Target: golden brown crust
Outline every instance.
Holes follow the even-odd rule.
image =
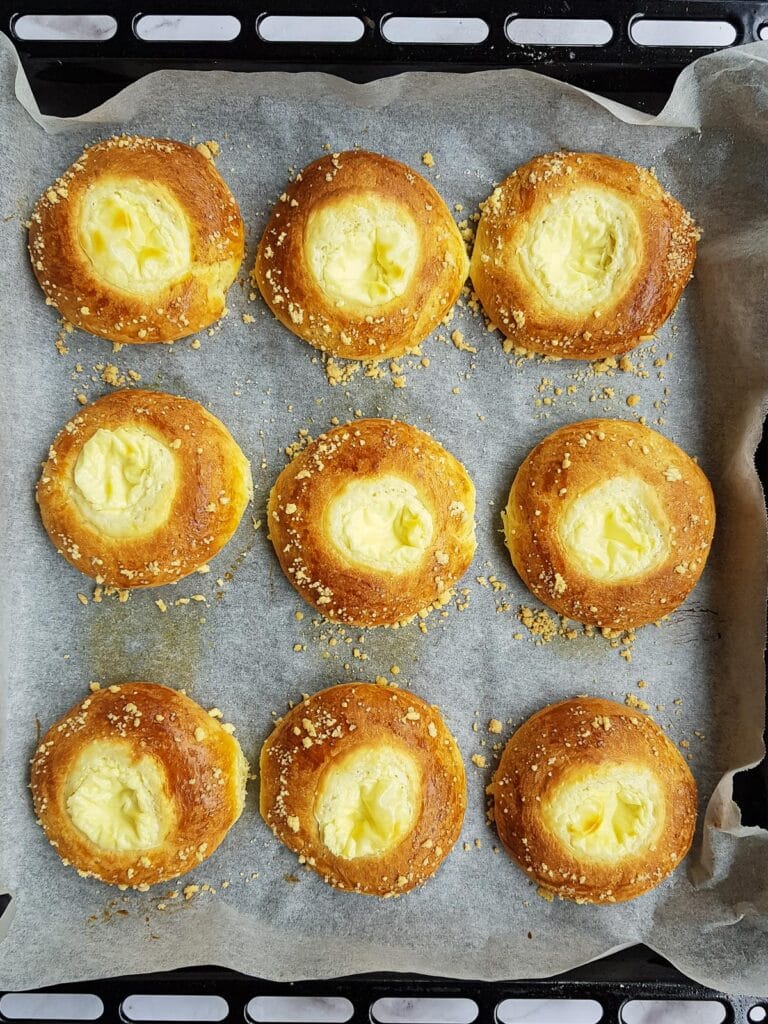
[[[235,277],[244,256],[244,226],[237,203],[210,159],[195,149],[177,141],[130,136],[116,136],[91,145],[39,199],[30,219],[29,248],[33,269],[50,305],[54,305],[71,323],[98,336],[121,343],[171,342],[207,327],[225,313],[225,294]],[[160,185],[183,209],[191,239],[191,265],[183,276],[155,293],[138,295],[113,286],[96,274],[79,240],[78,229],[81,206],[91,185],[111,178]]]
[[[213,854],[242,812],[248,767],[237,741],[223,725],[183,693],[155,683],[137,682],[110,686],[90,694],[49,729],[38,746],[31,763],[31,788],[35,812],[49,840],[63,860],[84,877],[93,877],[110,884],[141,889],[186,873]],[[135,761],[148,757],[160,765],[165,774],[164,797],[173,823],[161,845],[145,850],[114,851],[97,846],[72,823],[66,804],[66,780],[84,749],[95,740],[118,744]]]
[[[305,168],[286,189],[276,207],[261,239],[252,276],[272,312],[289,330],[324,352],[350,359],[376,360],[398,356],[420,344],[453,306],[466,279],[469,267],[464,244],[445,202],[427,181],[406,165],[378,154],[360,150],[326,155]],[[347,303],[343,309],[319,287],[305,256],[305,233],[309,216],[324,205],[371,194],[406,209],[414,221],[420,237],[420,253],[406,292],[384,304],[371,307]]]
[[[275,835],[328,883],[336,888],[385,897],[407,892],[426,881],[439,867],[460,834],[466,806],[466,780],[461,754],[438,710],[413,694],[379,684],[351,683],[331,687],[307,698],[279,721],[261,750],[261,814]],[[324,771],[333,760],[357,748],[379,744],[403,746],[421,769],[422,787],[420,805],[411,831],[393,848],[382,855],[347,859],[334,855],[322,842],[314,811],[315,797]]]
[[[284,573],[302,597],[329,619],[362,626],[390,625],[408,620],[431,605],[447,601],[452,587],[468,568],[475,550],[474,521],[475,491],[464,466],[425,432],[397,420],[363,419],[331,429],[306,447],[281,473],[271,491],[268,507],[269,534]],[[433,518],[433,535],[419,564],[405,573],[392,574],[350,563],[328,538],[323,527],[324,512],[331,499],[352,479],[359,480],[391,473],[412,483]]]
[[[149,587],[174,582],[202,567],[224,547],[236,530],[253,490],[249,463],[223,423],[193,400],[162,393],[128,389],[107,394],[81,410],[67,423],[52,444],[35,492],[43,524],[55,547],[73,566],[101,583],[122,588]],[[138,538],[112,537],[93,527],[82,515],[72,500],[74,467],[84,444],[101,428],[112,430],[126,426],[137,427],[171,448],[177,467],[177,486],[166,520],[153,532]]]
[[[697,808],[696,785],[688,767],[678,750],[653,720],[613,701],[584,697],[549,705],[530,717],[510,738],[494,776],[492,787],[495,824],[507,852],[545,889],[579,902],[614,903],[632,899],[652,889],[671,874],[689,850],[695,830]],[[645,845],[632,854],[610,862],[585,857],[564,844],[543,822],[541,810],[551,792],[571,776],[614,764],[636,766],[653,773],[662,794],[659,829],[651,845]]]
[[[512,485],[504,518],[506,540],[516,571],[534,595],[559,613],[580,622],[615,629],[626,629],[657,621],[680,605],[695,586],[707,560],[715,525],[715,508],[711,485],[702,470],[686,453],[660,434],[635,422],[597,419],[568,424],[542,440],[523,461]],[[571,558],[558,533],[558,522],[571,501],[582,493],[614,477],[633,477],[652,487],[673,531],[672,544],[663,560],[643,574],[621,582],[606,582],[587,575]]]
[[[626,352],[656,331],[668,319],[692,273],[699,233],[689,214],[659,183],[650,170],[603,154],[558,152],[538,156],[509,175],[485,202],[477,230],[470,271],[471,280],[489,320],[517,346],[531,351],[567,358],[593,359]],[[626,285],[598,309],[570,315],[550,306],[524,270],[517,254],[533,220],[552,200],[570,193],[576,185],[607,189],[632,207],[640,225],[641,246],[633,257],[633,269]]]

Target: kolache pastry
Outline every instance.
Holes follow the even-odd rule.
[[[97,689],[50,728],[39,743],[31,763],[31,788],[35,812],[50,842],[65,863],[74,867],[82,877],[93,877],[109,884],[143,890],[193,869],[214,853],[243,811],[248,765],[230,727],[209,714],[183,693],[154,683],[134,682]]]
[[[173,140],[117,135],[85,149],[68,170],[41,196],[30,218],[29,248],[33,269],[48,302],[73,324],[93,334],[120,343],[170,342],[204,329],[224,314],[226,293],[237,273],[244,255],[244,225],[236,201],[210,159],[197,149]]]
[[[43,524],[54,546],[73,566],[101,583],[122,588],[150,587],[177,581],[207,564],[230,540],[252,495],[251,465],[223,423],[193,400],[162,393],[128,389],[108,394],[82,409],[65,425],[49,449],[36,492]]]
[[[560,152],[536,157],[506,178],[483,204],[470,269],[471,280],[488,319],[517,347],[561,358],[593,359],[624,353],[651,336],[667,320],[692,274],[699,232],[690,215],[660,184],[650,170],[603,154]]]
[[[654,888],[675,870],[690,848],[696,824],[697,795],[695,782],[685,761],[673,743],[651,719],[613,701],[584,697],[550,705],[533,715],[510,737],[492,781],[493,812],[498,833],[508,853],[544,890],[575,901],[602,904],[628,901]]]
[[[460,834],[466,806],[466,784],[462,757],[438,710],[411,693],[383,685],[354,683],[333,686],[305,699],[278,722],[261,751],[261,814],[275,835],[329,884],[339,889],[383,897],[402,894],[420,885],[436,872]]]
[[[326,155],[305,168],[281,195],[259,245],[253,276],[270,310],[291,331],[323,352],[346,358],[372,361],[398,356],[418,346],[452,308],[467,277],[469,265],[463,241],[448,208],[434,188],[410,167],[384,156],[361,150]]]
[[[270,493],[267,512],[269,534],[282,569],[297,591],[328,619],[360,626],[395,625],[450,600],[453,585],[468,568],[475,550],[474,516],[476,491],[463,465],[425,432],[397,420],[363,419],[333,428],[308,445],[281,472]]]
[[[711,487],[703,471],[684,451],[658,433],[636,422],[594,419],[567,425],[544,438],[525,458],[514,479],[503,518],[506,543],[516,570],[534,596],[568,618],[603,628],[622,630],[657,621],[682,604],[697,583],[708,557],[715,524],[715,506]]]

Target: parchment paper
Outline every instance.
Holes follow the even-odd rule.
[[[552,974],[642,939],[699,981],[730,991],[768,994],[766,833],[742,827],[730,794],[732,773],[762,757],[766,531],[763,497],[752,465],[768,384],[768,62],[766,43],[706,57],[684,72],[664,113],[657,121],[616,107],[624,120],[584,93],[530,73],[408,74],[363,87],[321,75],[159,72],[87,116],[73,121],[40,117],[8,43],[0,47],[2,293],[0,327],[3,380],[3,747],[0,883],[14,895],[15,917],[0,950],[0,987],[15,988],[212,962],[264,977],[290,979],[386,969],[494,979]],[[323,152],[360,145],[390,154],[425,173],[463,220],[510,169],[540,152],[560,148],[597,149],[651,166],[704,227],[696,274],[670,324],[632,360],[648,374],[592,375],[582,363],[515,360],[465,307],[441,336],[459,328],[476,355],[434,338],[423,345],[430,367],[405,359],[406,388],[362,376],[331,389],[316,353],[274,321],[244,282],[232,288],[229,317],[196,351],[187,342],[112,351],[109,344],[79,332],[65,336],[68,355],[58,354],[56,312],[46,306],[27,264],[24,222],[38,194],[92,140],[122,130],[221,143],[218,166],[238,197],[249,231],[248,267],[268,213],[290,174]],[[108,363],[139,373],[141,384],[193,397],[220,415],[255,462],[255,519],[299,429],[317,434],[333,416],[393,415],[428,429],[466,463],[478,487],[478,551],[459,604],[429,619],[426,637],[414,626],[359,635],[318,625],[282,576],[265,535],[248,517],[210,573],[166,589],[82,605],[93,586],[58,556],[39,525],[32,489],[51,439],[78,407],[73,396],[107,391],[94,365]],[[200,703],[224,709],[251,760],[288,699],[338,681],[387,675],[397,664],[400,682],[442,707],[468,761],[469,807],[462,840],[432,882],[404,899],[378,901],[331,891],[271,837],[257,813],[257,782],[251,782],[245,813],[217,854],[184,881],[143,894],[119,893],[64,868],[35,823],[25,783],[38,719],[43,729],[86,693],[88,682],[148,679],[186,688]],[[520,604],[532,605],[502,545],[499,515],[514,473],[530,447],[558,425],[597,414],[629,418],[640,414],[698,458],[714,484],[720,519],[710,563],[692,598],[665,625],[639,630],[629,663],[603,638],[538,643],[515,617]],[[485,818],[484,790],[495,762],[491,746],[545,702],[584,692],[642,699],[689,757],[701,790],[701,818],[693,854],[669,882],[631,904],[598,908],[544,900],[496,845]],[[212,885],[188,901],[163,895],[191,883]],[[485,732],[491,716],[506,723],[500,738]],[[472,753],[488,757],[485,771],[470,763]],[[475,582],[494,575],[504,591]],[[199,592],[207,602],[171,603]],[[432,170],[419,162],[427,149],[435,156]]]

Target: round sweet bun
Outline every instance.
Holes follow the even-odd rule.
[[[657,621],[682,604],[697,583],[707,561],[715,525],[715,506],[710,482],[696,463],[674,443],[637,422],[595,419],[566,425],[545,438],[526,456],[513,482],[503,517],[506,543],[518,574],[534,596],[566,617],[602,628],[624,630]]]
[[[53,441],[35,492],[44,527],[59,552],[78,570],[109,586],[133,588],[157,586],[177,581],[203,566],[223,548],[234,533],[253,492],[250,464],[224,424],[195,401],[163,393],[137,390],[113,391],[78,411]]]
[[[383,685],[354,683],[333,686],[305,699],[278,722],[261,750],[261,815],[276,836],[329,884],[337,888],[382,897],[394,896],[419,886],[435,873],[460,834],[466,806],[466,780],[461,753],[437,709],[411,693]]]
[[[470,272],[472,283],[488,318],[516,347],[564,358],[593,359],[624,353],[651,336],[667,320],[692,274],[699,232],[690,215],[659,183],[650,170],[603,154],[560,152],[536,157],[507,177],[484,203],[476,234]]]
[[[330,620],[361,626],[395,625],[450,599],[452,587],[470,565],[476,545],[474,527],[475,490],[463,465],[425,432],[397,420],[361,419],[325,432],[300,452],[279,476],[271,491],[268,506],[269,534],[284,573],[302,597]]]
[[[95,335],[120,343],[172,342],[209,326],[225,313],[225,296],[239,269],[244,253],[244,226],[237,203],[209,157],[194,148],[172,140],[117,135],[88,147],[63,175],[40,197],[30,219],[29,248],[33,269],[48,302],[73,324]]]
[[[697,800],[695,780],[677,748],[651,719],[613,701],[584,697],[550,705],[533,715],[509,739],[491,785],[496,829],[508,853],[543,889],[579,902],[612,903],[633,899],[655,887],[673,872],[690,848],[696,824]]]
[[[213,854],[242,812],[249,767],[229,727],[207,713],[185,694],[154,683],[136,682],[96,690],[52,726],[41,740],[31,763],[31,788],[35,812],[49,840],[65,863],[74,867],[81,876],[140,890],[186,873]]]
[[[432,186],[408,166],[381,155],[361,150],[326,155],[305,168],[281,195],[259,245],[253,277],[272,312],[292,332],[324,352],[349,359],[376,360],[398,356],[418,346],[452,308],[467,277],[469,266],[464,243],[444,201]]]

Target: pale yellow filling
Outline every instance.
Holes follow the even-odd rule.
[[[106,282],[127,292],[145,294],[158,291],[187,272],[191,261],[191,241],[187,221],[182,207],[167,190],[158,185],[136,180],[110,180],[96,182],[83,197],[78,228],[80,243],[96,274]]]
[[[433,536],[433,517],[419,497],[416,488],[409,482],[392,474],[350,481],[329,503],[325,512],[324,524],[326,534],[344,557],[349,561],[371,569],[398,574],[414,568],[421,560]]]
[[[154,531],[167,519],[176,487],[176,460],[171,450],[154,436],[134,426],[124,426],[112,430],[100,428],[85,442],[75,464],[71,496],[82,516],[93,526],[108,536],[124,538],[139,537]]]
[[[376,307],[403,295],[414,272],[420,248],[418,229],[409,212],[403,207],[374,195],[361,195],[324,204],[310,215],[305,232],[305,253],[310,270],[321,289],[341,307],[349,303],[359,306]]]
[[[614,583],[634,579],[660,564],[668,555],[670,534],[669,525],[654,489],[640,479],[632,477],[614,477],[577,496],[565,508],[558,524],[559,537],[569,557],[587,575],[604,582]]]
[[[663,796],[657,778],[642,766],[609,764],[579,774],[576,779],[567,779],[541,804],[544,823],[564,844],[580,855],[599,860],[619,860],[635,853],[652,842],[663,821]]]
[[[112,851],[135,851],[151,849],[162,843],[170,828],[171,818],[167,801],[165,774],[160,765],[148,755],[135,760],[129,749],[122,744],[106,741],[94,741],[83,749],[68,777],[65,786],[66,809],[72,823],[88,840],[101,849]]]
[[[550,202],[533,221],[518,252],[519,259],[529,278],[543,298],[558,311],[569,314],[582,314],[599,308],[614,296],[622,293],[637,263],[641,235],[638,222],[633,209],[614,192],[595,188],[579,188]]]
[[[359,748],[331,762],[322,779],[316,795],[314,813],[324,845],[335,855],[346,859],[383,854],[398,844],[412,828],[420,806],[421,777],[418,765],[404,749],[386,745]]]

